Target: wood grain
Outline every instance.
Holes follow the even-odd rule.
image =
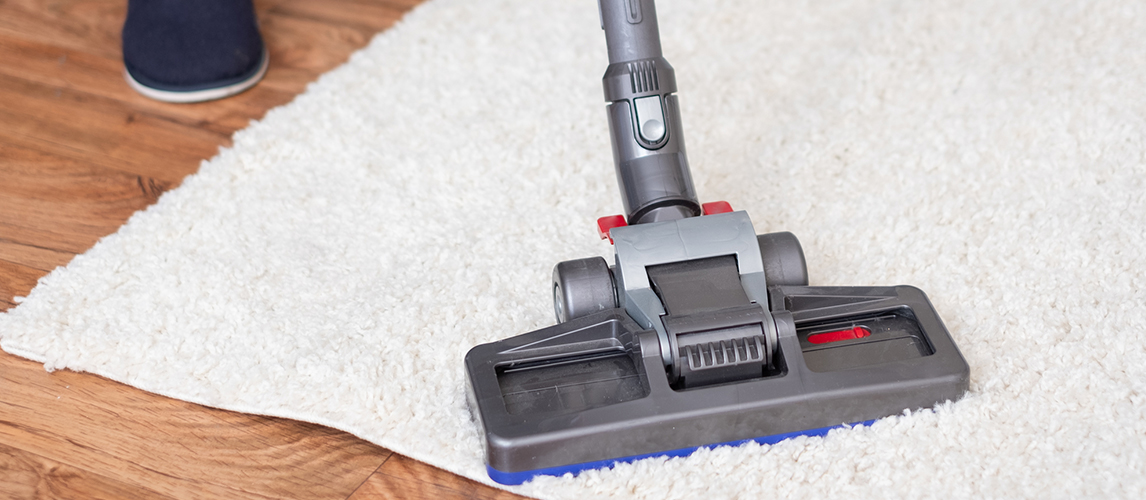
[[[169,182],[177,182],[197,168],[198,160],[213,156],[221,143],[227,142],[226,134],[173,120],[168,117],[121,106],[113,100],[70,89],[53,89],[16,77],[0,74],[0,122],[8,124],[2,136],[20,136],[32,142],[37,149],[49,152],[68,152],[72,156],[81,155],[101,158],[103,166],[113,170],[160,179]]]
[[[45,274],[42,270],[14,263],[4,259],[0,259],[0,276],[4,277],[0,281],[0,302],[0,306],[6,309],[16,305],[15,298],[26,295],[32,288],[40,277]]]
[[[207,498],[335,498],[355,489],[390,455],[389,451],[335,430],[311,424],[217,410],[136,391],[122,391],[123,386],[99,377],[67,371],[47,374],[39,364],[6,357],[0,360],[0,384],[6,388],[0,407],[0,443],[58,462],[170,496]]]
[[[100,238],[114,231],[133,213],[150,205],[174,183],[97,167],[75,159],[10,144],[0,146],[4,161],[0,163],[0,201],[0,259],[48,271],[71,260],[71,256],[89,248]]]
[[[199,163],[230,143],[231,134],[263,116],[268,109],[288,102],[323,72],[330,71],[421,0],[256,0],[255,4],[272,63],[266,77],[253,89],[222,101],[185,105],[162,103],[138,96],[124,82],[119,40],[126,0],[0,0],[0,193],[0,311],[16,306],[15,297],[27,295],[38,279],[87,249],[197,170]],[[47,374],[39,364],[0,352],[0,498],[509,498],[514,496],[409,459],[339,431],[308,423],[228,412],[158,396],[90,374],[60,371]]]
[[[119,35],[126,10],[126,2],[105,0],[7,0],[2,4],[3,14],[0,18],[0,34],[11,34],[23,39],[42,42],[56,46],[97,54],[110,58],[118,58],[120,49]]]
[[[268,108],[286,103],[305,86],[305,81],[284,82],[274,75],[287,71],[279,65],[272,68],[272,78],[235,98],[206,103],[180,105],[151,100],[138,95],[124,83],[123,66],[119,56],[109,57],[16,37],[0,33],[0,49],[5,55],[5,64],[0,64],[0,73],[32,82],[62,94],[65,90],[82,95],[111,100],[118,106],[138,112],[161,116],[180,123],[227,135],[247,125],[252,117],[259,117]],[[305,72],[296,79],[307,77]]]
[[[95,475],[79,469],[47,459],[35,454],[0,444],[0,500],[13,499],[82,498],[97,500],[132,499],[165,499],[169,498],[150,489],[134,486],[102,476]]]
[[[366,500],[400,498],[396,493],[403,494],[417,492],[416,497],[446,499],[474,498],[496,500],[516,499],[521,497],[503,490],[496,489],[468,480],[406,457],[395,454],[351,496],[351,500]]]

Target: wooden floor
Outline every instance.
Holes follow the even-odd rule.
[[[150,101],[132,92],[123,80],[119,38],[127,0],[0,0],[0,311],[15,306],[14,297],[27,295],[39,278],[114,231],[135,211],[147,206],[192,173],[239,129],[302,92],[318,75],[337,66],[378,32],[387,28],[421,0],[255,0],[271,59],[270,71],[257,87],[239,96],[211,103],[175,105]],[[508,494],[430,467],[338,431],[306,423],[227,412],[157,396],[92,375],[63,371],[47,374],[41,365],[0,352],[0,498],[297,498],[320,499],[427,498],[512,498]]]

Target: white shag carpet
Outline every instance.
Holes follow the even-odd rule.
[[[625,495],[638,498],[1146,497],[1146,25],[1146,3],[1139,1],[693,1],[663,0],[658,4],[665,55],[677,70],[687,146],[702,200],[727,200],[750,213],[760,232],[791,230],[803,241],[814,285],[913,284],[927,291],[972,368],[971,392],[960,402],[814,438],[702,451],[683,459],[651,459],[573,478],[546,478],[514,490],[546,499]],[[0,316],[3,349],[45,363],[46,368],[89,371],[161,394],[221,408],[307,420],[340,428],[408,456],[487,483],[479,441],[464,400],[462,358],[469,347],[551,324],[550,269],[561,260],[611,253],[595,234],[595,218],[621,212],[611,158],[600,80],[606,65],[604,40],[593,1],[432,0],[285,106],[235,136],[234,145],[88,252],[46,277],[18,307]]]

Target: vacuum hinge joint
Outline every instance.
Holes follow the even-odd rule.
[[[757,378],[763,376],[771,367],[774,342],[770,342],[766,325],[772,319],[758,304],[748,304],[741,306],[684,316],[666,316],[661,319],[675,347],[674,371],[676,375],[674,385],[681,389]]]

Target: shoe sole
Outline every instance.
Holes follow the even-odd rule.
[[[259,68],[250,78],[236,83],[221,87],[192,91],[175,91],[161,90],[146,86],[134,79],[125,67],[124,74],[126,80],[133,90],[149,98],[160,101],[174,103],[194,103],[220,99],[241,93],[258,83],[264,77],[269,65],[269,56],[265,50]]]

